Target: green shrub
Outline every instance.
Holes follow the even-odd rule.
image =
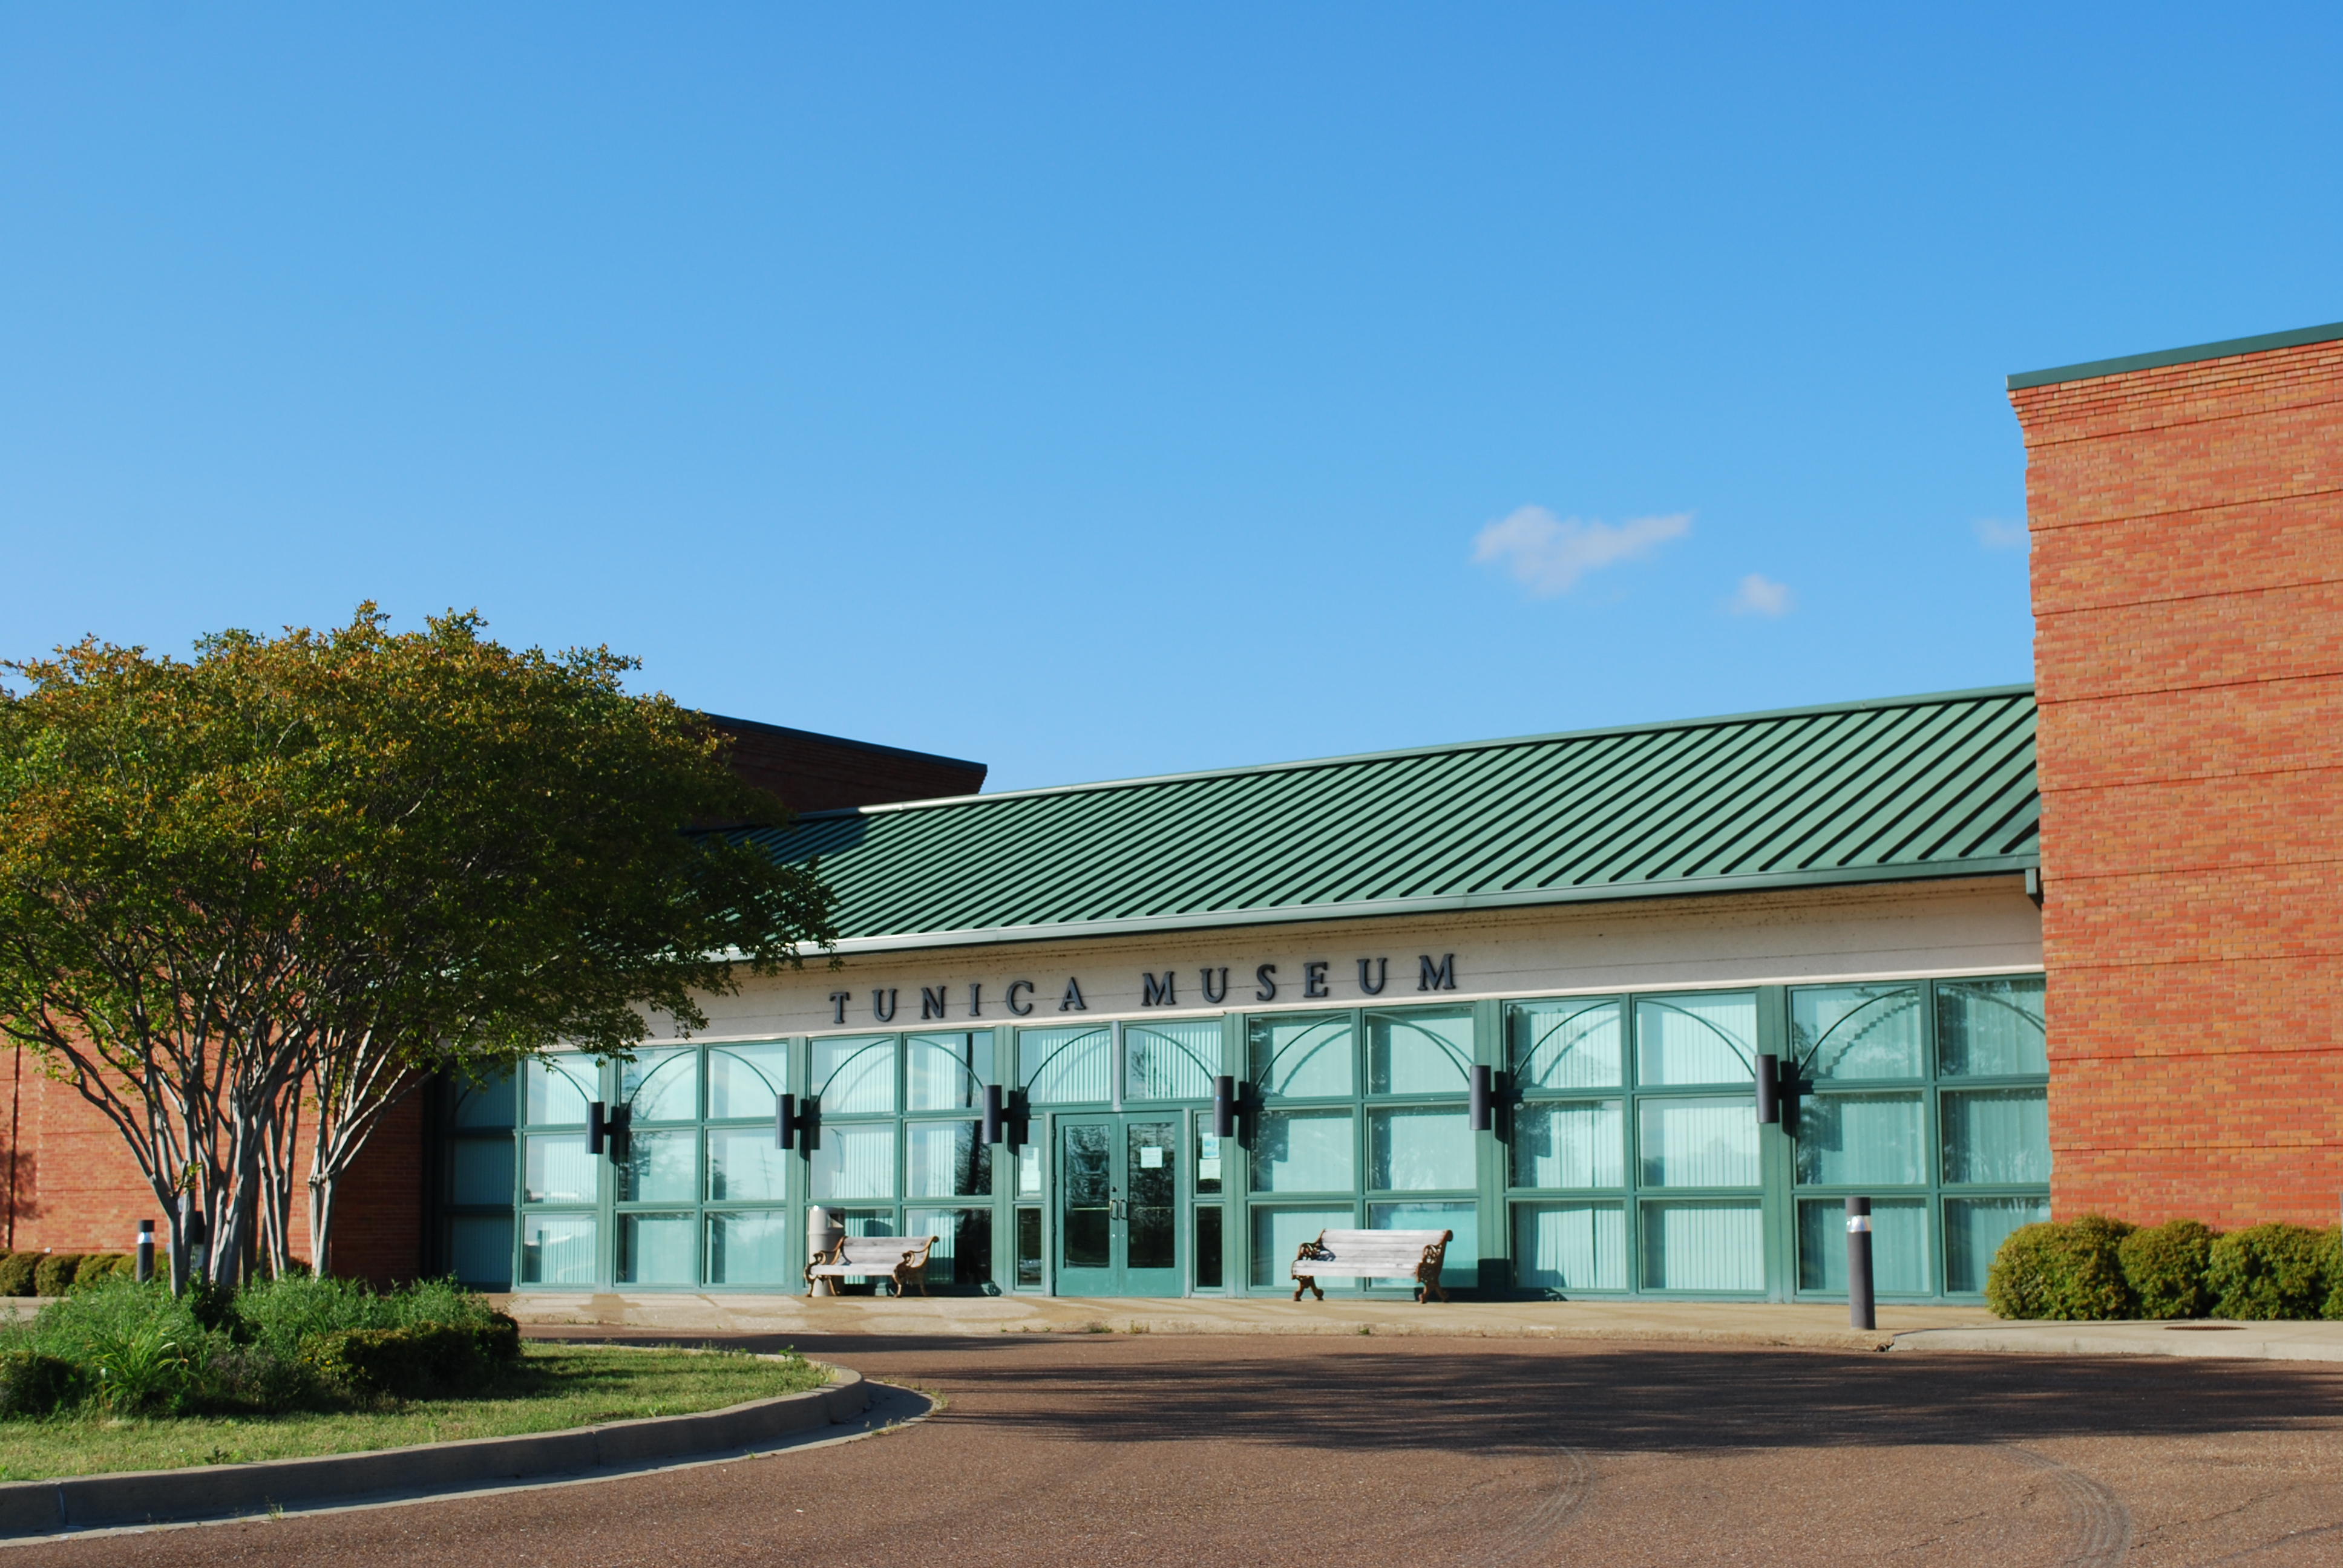
[[[51,1252],[44,1256],[36,1268],[35,1295],[54,1297],[65,1295],[69,1291],[85,1254]]]
[[[341,1331],[398,1328],[431,1323],[486,1329],[496,1317],[484,1300],[449,1281],[418,1282],[379,1294],[359,1281],[290,1275],[253,1285],[236,1297],[231,1332],[241,1342],[266,1346],[281,1357],[298,1361],[310,1339]]]
[[[35,1273],[43,1254],[31,1252],[15,1252],[0,1259],[0,1296],[15,1297],[28,1297],[35,1294]]]
[[[342,1330],[315,1336],[304,1346],[303,1362],[323,1381],[359,1397],[418,1398],[475,1382],[488,1371],[490,1356],[483,1342],[487,1332],[471,1325],[421,1323],[401,1328]]]
[[[90,1254],[85,1257],[73,1276],[72,1288],[76,1290],[87,1288],[112,1278],[135,1276],[135,1261],[126,1254],[112,1252]]]
[[[2129,1316],[2133,1301],[2119,1257],[2119,1245],[2135,1229],[2126,1222],[2087,1214],[2069,1222],[2042,1222],[2019,1228],[2005,1240],[1989,1271],[1986,1290],[1987,1305],[1998,1316],[2014,1319],[2100,1320]]]
[[[2207,1271],[2216,1231],[2193,1219],[2176,1219],[2157,1226],[2139,1229],[2124,1238],[2118,1249],[2122,1271],[2133,1294],[2138,1316],[2157,1320],[2203,1317],[2209,1310],[2213,1296],[2207,1283]]]
[[[0,1353],[0,1416],[38,1416],[51,1413],[74,1398],[79,1376],[73,1362],[31,1350],[13,1349]]]
[[[2323,1303],[2322,1317],[2330,1320],[2343,1319],[2343,1229],[2326,1230],[2319,1251],[2321,1271],[2328,1286]]]
[[[2322,1267],[2323,1232],[2308,1227],[2280,1223],[2266,1223],[2222,1235],[2211,1244],[2207,1282],[2215,1298],[2213,1311],[2216,1316],[2246,1320],[2308,1319],[2319,1316],[2330,1287]]]

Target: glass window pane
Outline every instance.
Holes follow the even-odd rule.
[[[1921,1094],[1820,1095],[1805,1098],[1797,1111],[1797,1180],[1802,1183],[1829,1185],[1918,1185],[1926,1183],[1926,1115]]]
[[[1473,1010],[1467,1008],[1366,1014],[1370,1094],[1466,1094],[1475,1048]]]
[[[1989,1267],[2002,1242],[2015,1229],[2050,1219],[2047,1197],[1946,1200],[1945,1206],[1947,1291],[1954,1293],[1976,1293],[1983,1292]]]
[[[623,1283],[655,1284],[690,1284],[699,1282],[695,1215],[689,1212],[653,1214],[629,1214],[619,1216],[617,1279]]]
[[[1763,1227],[1759,1203],[1754,1201],[1679,1201],[1644,1204],[1641,1211],[1642,1286],[1645,1290],[1756,1292],[1764,1290]]]
[[[1336,1097],[1353,1094],[1354,1087],[1353,1035],[1348,1016],[1303,1018],[1255,1018],[1248,1027],[1248,1061],[1250,1080],[1264,1096],[1290,1098]]]
[[[893,1124],[841,1124],[822,1126],[809,1162],[810,1198],[815,1201],[894,1197],[895,1159]],[[895,1233],[890,1230],[873,1232],[883,1235]]]
[[[1126,1096],[1133,1100],[1208,1100],[1212,1094],[1212,1080],[1220,1070],[1222,1029],[1218,1018],[1154,1023],[1126,1023],[1123,1028]]]
[[[992,1282],[992,1213],[988,1208],[909,1209],[906,1213],[905,1235],[937,1237],[930,1250],[927,1279],[930,1288],[941,1286],[980,1287]]]
[[[621,1064],[621,1101],[630,1106],[636,1122],[692,1121],[699,1117],[698,1078],[699,1051],[689,1047],[678,1050],[639,1050],[634,1060]]]
[[[2013,1089],[1943,1093],[1941,1098],[1944,1140],[1944,1179],[1947,1183],[2046,1184],[2050,1176],[2046,1089]]]
[[[512,1203],[516,1147],[509,1137],[461,1139],[451,1141],[452,1169],[450,1200],[453,1204],[508,1207]]]
[[[1339,1111],[1266,1113],[1259,1117],[1251,1164],[1252,1188],[1259,1191],[1349,1191],[1355,1183],[1353,1121],[1350,1111]]]
[[[533,1203],[583,1203],[597,1200],[598,1158],[588,1154],[581,1133],[535,1135],[527,1137],[524,1200]]]
[[[597,1280],[597,1236],[595,1218],[584,1215],[524,1215],[522,1221],[522,1282],[531,1284],[592,1285]]]
[[[1517,1084],[1525,1091],[1618,1087],[1623,1081],[1624,1008],[1615,1000],[1559,999],[1515,1004],[1508,1010],[1509,1061]]]
[[[1034,1207],[1023,1207],[1017,1210],[1017,1288],[1039,1290],[1043,1282],[1043,1250],[1042,1211]]]
[[[1019,1063],[1031,1104],[1109,1103],[1113,1098],[1111,1031],[1099,1025],[1021,1030],[1018,1039]]]
[[[1477,1204],[1468,1201],[1440,1203],[1373,1203],[1369,1205],[1369,1228],[1374,1230],[1400,1230],[1450,1231],[1453,1232],[1443,1256],[1440,1278],[1443,1287],[1477,1287],[1479,1282],[1477,1225]],[[1373,1285],[1412,1287],[1417,1282],[1411,1277],[1373,1280]]]
[[[1923,1010],[1921,991],[1917,986],[1858,985],[1795,990],[1791,993],[1793,1050],[1804,1074],[1820,1082],[1839,1080],[1911,1079],[1924,1075]]]
[[[453,1112],[453,1124],[459,1128],[503,1129],[515,1125],[516,1097],[514,1078],[508,1073],[485,1085],[459,1087]]]
[[[1426,1109],[1370,1112],[1370,1188],[1378,1191],[1421,1191],[1473,1188],[1477,1183],[1473,1139],[1465,1112]]]
[[[893,1036],[820,1038],[810,1042],[809,1093],[819,1101],[820,1111],[828,1115],[892,1113],[896,1110],[895,1040]]]
[[[2032,977],[2003,980],[1941,981],[1936,988],[1941,1073],[1956,1076],[2047,1074],[2043,978]]]
[[[633,1131],[628,1141],[627,1158],[619,1169],[619,1201],[693,1201],[698,1193],[697,1147],[699,1136],[695,1131]]]
[[[1756,1046],[1756,1020],[1755,994],[1688,994],[1638,999],[1634,1004],[1638,1082],[1647,1086],[1753,1082]]]
[[[1353,1228],[1358,1223],[1354,1209],[1347,1205],[1302,1209],[1255,1207],[1251,1210],[1252,1242],[1251,1282],[1257,1287],[1293,1288],[1291,1268],[1302,1244],[1317,1239],[1323,1230]]]
[[[980,1123],[971,1121],[924,1121],[905,1123],[905,1198],[989,1195],[990,1191],[990,1148],[980,1141]]]
[[[1038,1144],[1025,1143],[1017,1149],[1018,1196],[1041,1196],[1042,1192],[1042,1150]]]
[[[1753,1186],[1758,1183],[1758,1134],[1753,1102],[1746,1097],[1715,1098],[1644,1099],[1638,1101],[1642,1183],[1646,1186]]]
[[[788,1087],[787,1046],[782,1041],[716,1045],[708,1052],[709,1114],[710,1120],[757,1119],[770,1121],[775,1115],[777,1099]]]
[[[1195,1183],[1198,1193],[1220,1193],[1223,1189],[1222,1141],[1214,1135],[1199,1131]]]
[[[514,1221],[510,1215],[498,1216],[466,1216],[455,1218],[450,1224],[450,1267],[460,1283],[475,1289],[504,1289],[511,1283]]]
[[[530,1059],[525,1070],[527,1121],[532,1126],[583,1124],[588,1119],[588,1103],[599,1098],[599,1066],[594,1059],[576,1052]]]
[[[1523,1288],[1554,1291],[1626,1289],[1624,1211],[1622,1204],[1518,1204],[1513,1211],[1516,1282]]]
[[[906,1105],[911,1111],[952,1110],[981,1107],[983,1089],[991,1073],[991,1033],[988,1030],[913,1035],[906,1042]]]
[[[1924,1198],[1874,1201],[1872,1241],[1875,1292],[1880,1294],[1926,1295],[1936,1292],[1928,1245],[1928,1207]],[[1800,1289],[1844,1295],[1848,1288],[1845,1202],[1810,1200],[1798,1205]]]
[[[1513,1181],[1515,1186],[1554,1188],[1615,1188],[1624,1185],[1624,1120],[1619,1101],[1534,1102],[1517,1106],[1513,1114]]]
[[[1222,1207],[1208,1204],[1195,1209],[1196,1241],[1193,1265],[1193,1284],[1198,1291],[1219,1291],[1224,1289],[1224,1237]]]
[[[792,1282],[788,1268],[790,1216],[786,1211],[710,1214],[708,1219],[708,1278],[710,1284],[736,1285]]]
[[[775,1147],[774,1135],[769,1127],[711,1129],[708,1133],[709,1148],[708,1197],[710,1201],[779,1201],[786,1196],[784,1182],[790,1154]]]

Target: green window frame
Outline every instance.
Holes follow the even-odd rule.
[[[995,1030],[921,1030],[809,1037],[807,1094],[819,1110],[813,1147],[801,1150],[805,1188],[797,1212],[815,1204],[830,1210],[849,1235],[934,1235],[927,1279],[931,1292],[995,1289],[998,1171],[1011,1162],[980,1139],[984,1089],[994,1081]],[[859,1293],[879,1288],[876,1280],[849,1278],[840,1288]]]

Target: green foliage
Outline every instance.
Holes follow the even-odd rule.
[[[2132,1292],[2139,1317],[2157,1320],[2203,1317],[2209,1310],[2212,1298],[2206,1278],[2216,1232],[2200,1221],[2183,1218],[2136,1231],[2123,1240],[2118,1249],[2122,1269]]]
[[[2133,1297],[2121,1263],[2119,1245],[2136,1229],[2126,1222],[2087,1214],[2071,1221],[2047,1221],[2019,1228],[2005,1241],[1989,1271],[1986,1294],[1989,1309],[2002,1318],[2073,1321],[2119,1319],[2130,1315]]]
[[[68,1360],[29,1350],[0,1351],[0,1417],[43,1416],[54,1412],[75,1397],[79,1375],[75,1365]]]
[[[43,1254],[29,1252],[15,1252],[0,1259],[0,1297],[29,1297],[35,1293],[37,1267],[42,1259]]]
[[[485,1329],[495,1316],[485,1301],[450,1280],[420,1281],[387,1293],[377,1293],[364,1282],[342,1279],[294,1276],[249,1287],[236,1296],[231,1332],[237,1340],[265,1347],[287,1359],[300,1359],[305,1341],[340,1331],[398,1329],[426,1323],[447,1323],[471,1329]]]
[[[2343,1319],[2343,1229],[2330,1228],[2324,1232],[2319,1252],[2320,1269],[2328,1285],[2321,1315],[2328,1320]]]
[[[73,1288],[77,1290],[89,1287],[116,1277],[132,1277],[135,1273],[135,1260],[126,1254],[116,1252],[87,1254],[74,1275]]]
[[[2214,1295],[2214,1315],[2243,1320],[2313,1319],[2319,1317],[2332,1287],[2322,1265],[2324,1233],[2309,1227],[2268,1222],[2219,1236],[2211,1246],[2207,1284]]]
[[[35,1294],[53,1297],[65,1295],[70,1289],[84,1260],[85,1254],[67,1252],[52,1252],[43,1257],[35,1271]]]
[[[503,1335],[489,1326],[425,1323],[400,1328],[346,1330],[315,1336],[304,1345],[303,1362],[323,1381],[358,1397],[424,1398],[458,1390],[488,1375],[498,1359],[492,1347],[500,1346]]]

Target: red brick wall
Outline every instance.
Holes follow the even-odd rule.
[[[2062,1216],[2096,1210],[2146,1222],[2187,1213],[2224,1226],[2275,1219],[2332,1224],[2343,1193],[2343,891],[2337,882],[2343,832],[2343,343],[2330,341],[2013,391],[2026,441],[2038,697],[2055,1211]]]

